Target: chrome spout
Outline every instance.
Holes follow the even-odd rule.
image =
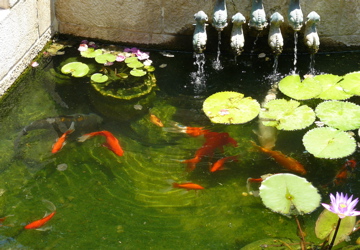
[[[250,18],[249,25],[251,28],[255,28],[256,30],[261,31],[266,27],[268,23],[267,24],[266,16],[262,0],[253,0],[252,3],[251,15]]]
[[[319,34],[318,36],[316,25],[320,20],[320,16],[314,11],[313,11],[309,13],[307,17],[307,22],[306,20],[305,24],[304,41],[306,46],[307,46],[311,54],[314,54],[318,52],[320,43]]]
[[[223,30],[228,25],[227,20],[227,14],[226,1],[224,0],[217,0],[217,1],[214,8],[213,15],[212,26],[219,32]]]
[[[241,54],[242,53],[245,41],[244,37],[243,30],[242,26],[246,21],[245,17],[240,13],[236,13],[236,14],[232,16],[232,23],[233,25],[231,35],[231,42],[230,44],[233,51],[237,56]]]
[[[294,30],[295,31],[300,31],[301,27],[302,29],[303,21],[303,15],[300,4],[300,0],[290,0],[290,3],[288,13],[288,18],[289,24]]]
[[[206,48],[207,38],[206,27],[206,23],[208,20],[208,16],[202,11],[198,11],[194,16],[195,22],[196,20],[195,28],[193,36],[193,48],[196,53],[203,53],[203,52]]]
[[[283,47],[283,37],[281,32],[280,25],[284,22],[284,18],[283,17],[280,13],[276,12],[271,15],[270,20],[270,28],[268,38],[268,43],[272,51],[275,55],[278,55],[282,53]]]

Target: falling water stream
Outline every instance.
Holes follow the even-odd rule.
[[[217,53],[216,60],[213,61],[212,65],[214,69],[218,71],[223,69],[223,66],[221,65],[220,56],[221,52],[220,48],[221,44],[221,31],[218,31],[218,38]]]
[[[298,57],[297,51],[298,35],[297,31],[294,31],[294,55],[293,66],[294,64],[293,74],[296,74],[297,68],[297,55]]]

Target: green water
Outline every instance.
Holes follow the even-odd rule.
[[[268,238],[289,238],[298,243],[297,230],[295,220],[272,212],[264,207],[259,197],[245,196],[247,177],[259,177],[263,174],[285,172],[277,163],[258,152],[253,151],[250,140],[258,140],[253,131],[257,126],[256,121],[241,125],[212,125],[201,111],[202,101],[213,92],[228,90],[239,91],[261,102],[273,81],[268,76],[272,74],[272,57],[269,61],[248,55],[240,56],[236,66],[230,56],[222,55],[221,59],[224,69],[217,72],[210,67],[215,55],[206,55],[204,86],[198,86],[192,83],[191,73],[197,70],[191,53],[170,52],[176,57],[164,57],[157,51],[150,52],[159,86],[151,111],[157,115],[168,128],[173,121],[188,126],[204,126],[212,131],[229,133],[240,145],[236,148],[226,146],[224,152],[216,151],[214,158],[240,154],[239,162],[226,163],[227,170],[209,173],[209,158],[203,159],[192,173],[185,172],[185,164],[178,161],[192,158],[197,150],[204,142],[203,138],[168,132],[150,122],[148,113],[128,122],[105,116],[98,129],[111,131],[119,140],[125,152],[122,158],[101,145],[104,139],[95,137],[83,143],[76,142],[73,137],[58,154],[51,154],[51,148],[58,136],[55,131],[42,129],[32,131],[20,138],[20,144],[14,147],[15,141],[23,127],[36,120],[61,115],[96,113],[103,116],[92,104],[88,92],[88,79],[58,84],[57,79],[49,70],[57,67],[64,58],[74,52],[75,48],[67,48],[65,56],[40,59],[40,67],[30,69],[11,91],[2,101],[0,123],[0,175],[0,217],[8,216],[0,228],[0,246],[4,249],[68,249],[72,248],[89,249],[240,249],[255,241]],[[328,202],[328,192],[343,191],[360,196],[359,181],[352,177],[343,187],[325,187],[346,160],[318,160],[304,151],[301,141],[304,132],[280,132],[276,148],[300,161],[310,173],[305,177],[320,189],[324,202]],[[344,53],[342,54],[316,55],[315,69],[320,72],[342,75],[359,69],[359,53]],[[22,229],[29,222],[42,218],[48,210],[44,199],[55,203],[57,214],[45,225],[50,229],[45,231]],[[301,217],[308,242],[321,243],[314,235],[315,220],[323,208],[318,208],[314,213]],[[172,182],[193,182],[204,186],[205,190],[187,191],[170,187]],[[283,76],[292,71],[292,55],[282,55],[279,59],[279,72]],[[309,55],[300,55],[297,67],[301,74],[308,73]],[[67,170],[59,171],[57,165],[67,163]],[[340,246],[353,243],[359,233],[352,236],[352,242]],[[351,157],[358,158],[358,151]],[[158,66],[166,63],[164,69]]]

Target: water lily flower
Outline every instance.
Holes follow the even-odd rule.
[[[360,215],[360,211],[356,211],[355,208],[359,200],[357,198],[353,200],[352,198],[353,196],[348,197],[348,195],[346,194],[336,192],[336,197],[332,194],[330,194],[331,204],[327,204],[323,203],[322,204],[326,209],[333,213],[337,214],[341,220],[347,216],[356,216]]]
[[[138,52],[140,50],[138,48],[134,47],[132,48],[126,48],[125,47],[124,52],[134,53],[134,54]]]
[[[147,59],[142,63],[146,66],[150,66],[151,65],[153,61],[151,60]]]
[[[95,48],[96,48],[96,46],[95,42],[91,41],[88,43],[88,47]]]
[[[88,49],[88,45],[84,43],[80,44],[80,45],[78,49],[78,51],[82,51],[80,52],[85,51]]]
[[[139,49],[135,54],[139,60],[144,60],[149,59],[150,55],[149,57],[149,53],[145,52],[141,52]]]
[[[104,66],[109,66],[113,65],[113,62],[108,62],[104,63]]]
[[[126,58],[127,57],[121,54],[118,54],[116,58],[117,63],[118,62],[121,62],[125,60]]]
[[[34,67],[38,67],[39,65],[39,63],[35,61],[31,63],[31,66]]]

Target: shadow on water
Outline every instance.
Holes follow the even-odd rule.
[[[154,62],[159,89],[151,111],[156,111],[166,128],[175,122],[187,126],[201,126],[216,132],[226,132],[240,144],[237,148],[225,146],[224,152],[216,151],[213,159],[205,157],[191,174],[185,171],[186,164],[179,162],[194,157],[195,152],[204,142],[203,138],[168,132],[150,122],[148,114],[123,122],[107,117],[99,124],[99,129],[111,131],[119,140],[125,152],[121,158],[101,145],[105,140],[101,137],[95,137],[82,143],[76,141],[76,134],[70,136],[68,142],[60,152],[52,155],[51,148],[58,136],[55,130],[47,129],[32,130],[22,136],[14,150],[14,143],[24,127],[36,120],[63,115],[99,113],[91,104],[88,93],[88,81],[73,79],[69,82],[52,73],[51,69],[56,69],[64,58],[56,55],[44,70],[39,67],[31,70],[2,102],[0,145],[1,164],[0,203],[0,216],[7,217],[0,228],[0,246],[6,248],[43,249],[87,248],[100,249],[236,249],[263,238],[280,237],[297,238],[295,227],[291,219],[271,212],[262,205],[260,198],[247,195],[246,182],[248,177],[258,177],[263,174],[285,171],[272,160],[252,150],[250,140],[257,140],[253,132],[257,125],[256,121],[241,125],[213,125],[201,110],[204,99],[217,91],[238,91],[261,102],[273,82],[269,76],[273,70],[272,56],[261,58],[250,55],[242,55],[234,62],[233,56],[221,55],[223,70],[213,71],[211,63],[217,56],[212,54],[206,54],[201,89],[190,75],[198,70],[191,53],[171,52],[175,57],[165,57],[157,51],[151,51],[151,58]],[[332,161],[315,159],[305,152],[301,142],[302,132],[282,132],[279,137],[276,149],[299,159],[309,170],[309,180],[319,186],[330,181],[337,168],[343,164],[343,160]],[[359,53],[317,54],[315,67],[317,71],[342,75],[358,69]],[[57,208],[57,213],[48,225],[52,227],[48,231],[24,230],[26,224],[42,217],[47,210],[42,199],[50,200]],[[209,162],[224,156],[240,154],[239,162],[228,162],[226,170],[209,173]],[[292,55],[281,55],[278,60],[278,74],[285,77],[292,69]],[[193,182],[203,185],[205,190],[191,191],[171,188],[171,182]],[[297,69],[302,75],[307,73],[310,59],[308,55],[299,55]],[[357,182],[351,182],[344,188],[356,196],[360,194]],[[307,240],[319,243],[313,232],[309,230]],[[315,223],[316,216],[307,217],[309,225]],[[71,56],[75,48],[67,48],[65,56]],[[79,134],[89,132],[85,129]],[[330,166],[331,171],[324,171]]]

